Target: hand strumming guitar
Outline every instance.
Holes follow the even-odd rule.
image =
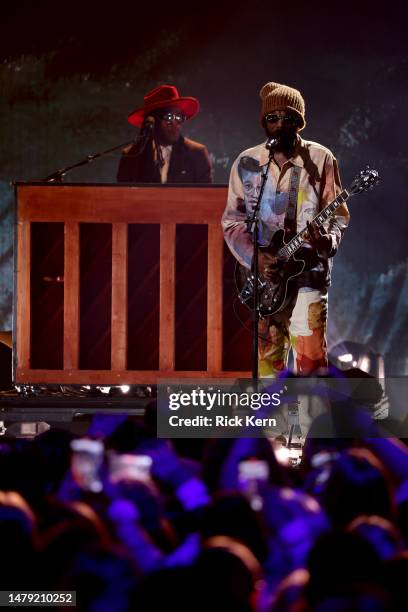
[[[304,236],[304,239],[312,245],[318,253],[325,255],[329,253],[332,248],[332,241],[330,236],[327,232],[323,226],[319,228],[316,222],[311,222],[307,221],[307,232]]]
[[[273,281],[278,273],[276,266],[277,258],[270,253],[265,251],[260,251],[258,255],[259,272],[268,280]]]

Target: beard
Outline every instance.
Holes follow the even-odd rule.
[[[275,148],[276,151],[286,152],[290,152],[294,148],[297,136],[297,127],[287,126],[275,130],[271,129],[271,130],[266,129],[266,133],[268,138],[275,138],[279,141]]]
[[[293,149],[295,144],[297,132],[296,129],[291,129],[283,128],[278,130],[275,136],[278,140],[278,143],[276,149],[279,151],[287,151]]]

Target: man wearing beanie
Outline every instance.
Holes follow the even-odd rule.
[[[277,139],[261,203],[259,233],[261,246],[268,246],[276,230],[285,229],[285,242],[307,227],[309,245],[313,263],[291,283],[292,293],[284,308],[275,314],[259,319],[259,373],[260,377],[275,376],[286,366],[290,347],[293,351],[295,370],[301,374],[310,374],[327,367],[326,325],[327,321],[327,291],[329,286],[332,261],[348,223],[349,215],[346,205],[342,205],[320,230],[310,221],[342,191],[336,159],[328,149],[314,142],[303,140],[299,133],[305,126],[305,104],[301,94],[297,89],[269,81],[260,91],[261,105],[261,122],[267,137]],[[261,172],[268,162],[269,152],[264,142],[241,153],[235,161],[231,170],[227,205],[222,219],[225,241],[240,264],[250,269],[253,263],[253,241],[245,221],[256,203],[261,183]],[[275,259],[269,252],[259,251],[259,271],[266,279],[273,280]]]

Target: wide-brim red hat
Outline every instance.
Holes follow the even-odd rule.
[[[200,106],[198,99],[191,97],[180,97],[178,90],[175,86],[167,85],[162,85],[147,93],[144,97],[144,103],[143,107],[137,109],[130,113],[127,120],[134,126],[139,127],[143,124],[144,118],[157,109],[168,107],[175,107],[179,109],[188,120],[194,117],[199,111]]]

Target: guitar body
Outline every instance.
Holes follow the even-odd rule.
[[[312,269],[316,265],[317,257],[315,250],[307,246],[305,239],[307,232],[306,227],[286,243],[284,239],[284,230],[276,231],[271,242],[268,247],[261,247],[260,251],[269,252],[278,259],[274,270],[273,280],[266,279],[260,273],[258,280],[259,306],[259,315],[264,316],[272,315],[284,309],[293,296],[296,286],[293,282],[303,271]],[[379,181],[379,175],[377,171],[368,167],[360,172],[355,178],[348,190],[344,190],[330,203],[325,206],[312,220],[316,227],[320,228],[349,197],[373,188]],[[252,271],[237,263],[235,271],[235,280],[239,301],[253,310],[254,279]]]
[[[285,260],[279,259],[276,265],[276,273],[273,280],[266,279],[260,273],[259,278],[259,311],[261,316],[265,316],[272,315],[284,309],[291,298],[294,290],[292,281],[305,270],[311,268],[315,262],[315,257],[308,256],[308,252],[312,250],[305,248]],[[252,309],[253,307],[253,298],[254,280],[252,275],[252,271],[237,263],[235,270],[235,281],[240,301]],[[274,235],[269,247],[261,247],[259,251],[268,252],[276,256],[279,250],[286,245],[284,238],[284,230],[278,230]]]

